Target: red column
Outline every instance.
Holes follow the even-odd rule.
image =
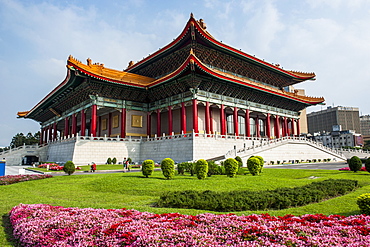
[[[91,117],[90,128],[90,133],[92,136],[96,137],[97,127],[97,105],[92,105]]]
[[[270,113],[267,113],[266,126],[266,132],[267,138],[271,138],[271,126],[270,117]]]
[[[147,115],[147,136],[151,137],[151,115],[149,112]]]
[[[126,138],[126,108],[122,108],[121,111],[121,132],[120,136],[123,138]]]
[[[226,135],[226,130],[225,117],[224,106],[225,105],[221,104],[220,111],[220,123],[221,135]]]
[[[291,119],[291,126],[292,132],[292,136],[295,136],[295,120],[293,119]]]
[[[98,132],[97,136],[99,136],[100,138],[101,134],[101,116],[98,117],[98,123],[97,121],[98,125]]]
[[[168,134],[171,135],[172,135],[173,129],[173,117],[172,110],[172,106],[168,106]]]
[[[182,134],[186,134],[186,111],[185,104],[183,101],[181,104],[181,131],[184,133]]]
[[[239,136],[239,131],[238,116],[238,108],[236,107],[234,107],[233,119],[234,127],[234,132],[236,136]]]
[[[66,117],[64,122],[65,122],[64,131],[64,135],[66,138],[69,134],[69,119],[70,118]]]
[[[246,131],[245,132],[247,137],[250,137],[251,136],[250,131],[250,122],[249,109],[246,109],[245,116],[245,127]]]
[[[213,118],[212,110],[211,106],[209,111],[210,117],[210,132],[211,134],[214,133]]]
[[[85,136],[86,122],[86,114],[84,109],[82,110],[81,111],[81,136]]]
[[[287,118],[285,117],[283,117],[283,136],[287,136],[288,134],[287,122]]]
[[[157,136],[160,136],[161,134],[161,122],[160,109],[157,109]]]
[[[111,135],[112,129],[112,113],[109,113],[108,116],[108,137],[112,136]]]
[[[53,138],[52,138],[54,142],[57,138],[57,124],[58,123],[54,122],[53,127]]]
[[[43,143],[43,128],[41,128],[40,131],[39,145],[42,145]]]
[[[275,132],[276,138],[280,138],[280,120],[279,116],[276,116],[275,125]]]
[[[198,114],[197,99],[193,99],[192,101],[192,105],[193,119],[193,129],[195,133],[199,133],[198,124]]]
[[[297,136],[300,136],[300,119],[297,119]]]
[[[48,142],[51,142],[52,140],[52,125],[49,125],[48,132],[49,132],[48,135]]]
[[[210,106],[208,101],[206,102],[205,113],[205,124],[206,134],[210,134],[211,129],[210,126]]]
[[[261,137],[260,136],[259,120],[258,115],[255,119],[256,134],[257,137]]]
[[[72,135],[76,136],[77,132],[77,121],[76,114],[72,114]]]

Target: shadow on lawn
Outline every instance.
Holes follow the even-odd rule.
[[[6,237],[6,240],[14,246],[21,246],[18,240],[15,239],[13,235],[13,228],[10,222],[10,219],[8,214],[4,214],[3,216],[2,214],[2,227],[4,228],[4,232]]]

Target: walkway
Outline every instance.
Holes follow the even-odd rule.
[[[29,168],[33,166],[5,166],[5,175],[11,175],[28,174],[41,174],[36,172],[25,170],[25,168]]]

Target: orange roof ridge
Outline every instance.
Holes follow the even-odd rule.
[[[93,76],[96,76],[102,79],[112,80],[121,82],[125,83],[125,82],[138,85],[145,86],[156,79],[148,77],[123,71],[107,68],[103,64],[99,63],[92,63],[92,61],[89,57],[87,60],[87,64],[85,64],[76,59],[71,56],[69,56],[67,63],[69,68],[73,67],[83,71],[81,72],[87,73]]]

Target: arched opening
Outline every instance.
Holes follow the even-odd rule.
[[[22,165],[31,165],[36,162],[39,162],[39,157],[32,155],[28,155],[30,156],[24,156],[22,159]]]

